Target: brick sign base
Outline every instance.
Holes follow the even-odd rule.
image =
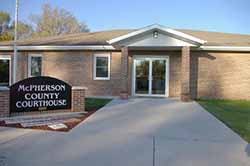
[[[10,116],[9,105],[9,91],[6,87],[6,89],[0,89],[0,117],[6,117]]]
[[[7,89],[0,89],[0,118],[12,116],[32,115],[41,114],[55,113],[62,112],[80,112],[85,110],[85,93],[87,89],[86,87],[72,87],[72,108],[70,109],[57,110],[43,111],[25,112],[18,112],[10,113],[9,102],[9,90]]]

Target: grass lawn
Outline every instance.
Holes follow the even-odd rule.
[[[85,101],[85,110],[88,111],[95,109],[97,110],[98,109],[102,107],[111,101],[113,99],[104,99],[90,98],[86,98]]]
[[[220,120],[237,133],[244,139],[248,142],[250,143],[250,101],[240,100],[198,100],[197,102],[209,112],[219,119]]]

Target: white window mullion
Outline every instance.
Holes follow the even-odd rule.
[[[94,57],[93,73],[93,79],[96,80],[110,80],[110,68],[111,64],[110,63],[111,59],[110,58],[110,54],[95,54]],[[97,66],[97,59],[100,58],[104,58],[102,57],[108,58],[108,62],[107,66]],[[97,76],[97,72],[98,70],[96,69],[102,69],[100,68],[106,69],[107,67],[107,76]]]
[[[40,57],[41,59],[41,64],[40,71],[41,69],[40,74],[41,76],[42,74],[42,55],[40,54],[29,54],[28,57],[28,77],[32,77],[35,75],[32,75],[32,58],[35,57]]]
[[[152,59],[150,59],[149,62],[149,95],[152,95]]]

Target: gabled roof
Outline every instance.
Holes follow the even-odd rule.
[[[17,44],[20,46],[47,46],[66,46],[64,45],[70,46],[77,45],[75,46],[84,45],[108,45],[107,40],[126,34],[133,31],[133,29],[129,30],[123,29],[125,30],[112,30],[95,32],[83,33],[79,33],[63,35],[55,36],[51,37],[35,38],[31,38],[19,40]],[[6,41],[4,42],[0,42],[0,46],[4,46],[13,45],[13,41]]]
[[[111,40],[127,34],[138,31],[138,29],[127,29],[123,30],[113,30],[96,32],[84,33],[71,34],[52,37],[41,38],[29,39],[20,40],[16,43],[20,46],[76,46],[107,45],[111,45],[106,41],[111,41]],[[250,47],[250,35],[234,34],[228,33],[214,32],[202,31],[192,30],[178,29],[173,30],[177,31],[191,36],[195,38],[203,40],[208,41],[202,45],[205,46],[219,46],[246,47]],[[13,47],[13,41],[8,41],[6,42],[0,42],[0,51],[2,46],[8,46]]]
[[[248,46],[249,48],[250,44],[250,35],[242,34],[237,34],[218,32],[200,31],[196,30],[178,29],[177,30],[190,35],[200,38],[207,41],[204,45],[205,46]]]
[[[124,40],[128,40],[130,38],[137,37],[135,36],[141,35],[147,32],[156,31],[161,31],[161,32],[166,34],[177,38],[182,40],[187,41],[198,44],[198,45],[202,45],[206,43],[207,42],[203,40],[185,33],[169,28],[163,26],[158,24],[155,24],[148,26],[131,32],[126,34],[112,39],[108,41],[106,41],[110,44],[114,44],[120,42]]]

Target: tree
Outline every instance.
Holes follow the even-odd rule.
[[[55,36],[63,34],[77,33],[82,32],[88,32],[89,30],[86,24],[83,21],[82,23],[77,20],[75,16],[74,16],[68,11],[64,9],[57,8],[53,8],[48,4],[44,4],[42,7],[42,13],[39,15],[31,14],[30,16],[30,20],[32,24],[29,24],[23,21],[18,21],[17,34],[18,39],[21,39],[29,37],[38,37]],[[14,20],[10,25],[11,19],[9,13],[1,11],[0,12],[0,41],[7,40],[13,40],[14,32]]]
[[[18,39],[21,39],[26,38],[31,36],[33,32],[33,29],[31,25],[27,23],[22,21],[18,21],[17,31],[17,35]],[[14,37],[14,20],[12,24],[9,28],[11,32],[10,32]]]
[[[40,36],[38,37],[47,36],[57,36],[57,35],[74,33],[83,32],[88,32],[89,30],[86,24],[78,22],[78,20],[68,11],[64,9],[54,8],[53,8],[48,4],[44,4],[42,7],[42,14],[40,15],[31,15],[30,18],[31,22],[33,23],[35,28],[35,33],[34,31],[33,36]]]
[[[0,36],[0,41],[8,41],[13,40],[13,35],[12,35],[7,32],[3,32]]]
[[[9,13],[2,11],[0,11],[0,35],[5,32],[6,32],[6,31],[8,28],[10,21],[10,17]]]
[[[18,36],[18,39],[21,39],[29,37],[33,33],[33,29],[31,25],[22,21],[19,21],[18,24],[17,32]]]
[[[14,20],[12,24],[10,24],[11,19],[10,14],[6,12],[0,11],[0,41],[13,40],[14,36]],[[18,32],[17,37],[18,35],[18,39],[20,39],[28,37],[32,34],[33,31],[32,26],[22,21],[19,21],[18,24],[18,29],[17,27]]]

